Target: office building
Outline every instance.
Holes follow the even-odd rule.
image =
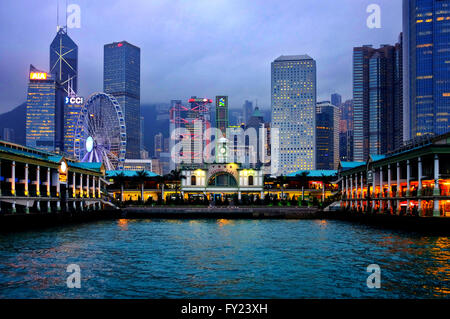
[[[340,133],[339,149],[340,147],[340,161],[353,161],[353,100],[348,100],[342,104],[340,110],[341,115],[340,126],[339,135]]]
[[[253,113],[253,102],[246,100],[243,106],[243,117],[242,119],[243,123],[247,124],[247,122],[250,118]],[[242,123],[238,123],[238,125],[240,124]]]
[[[72,94],[65,97],[64,102],[64,153],[70,156],[75,156],[74,147],[76,126],[85,100],[81,97],[76,96],[72,91]]]
[[[203,163],[205,159],[203,152],[208,144],[209,145],[211,137],[203,135],[211,127],[210,106],[213,100],[205,98],[199,98],[193,96],[188,100],[189,106],[183,106],[180,100],[174,100],[171,102],[170,115],[170,129],[171,133],[170,148],[173,153],[171,156],[171,169],[177,168],[180,164],[196,166]],[[211,160],[209,156],[206,160]]]
[[[315,170],[315,137],[316,125],[315,121],[316,109],[316,61],[305,54],[300,56],[281,56],[272,63],[271,89],[272,109],[271,117],[272,121],[272,173],[279,175],[292,173],[301,170]],[[279,141],[274,141],[275,137],[274,127],[279,130]]]
[[[378,50],[369,45],[354,48],[353,57],[353,135],[354,139],[353,161],[365,161],[371,155],[385,154],[394,150],[401,146],[397,137],[402,134],[402,98],[402,87],[400,82],[402,71],[401,62],[401,42],[394,46],[388,45],[383,45]]]
[[[227,129],[229,125],[228,108],[228,96],[216,96],[216,109],[215,113],[216,119],[215,124],[216,122],[216,128],[220,129],[223,136],[226,137],[226,129]]]
[[[339,135],[340,113],[339,107],[335,106],[328,101],[323,102],[318,102],[316,108],[316,169],[321,170],[337,170],[339,163]]]
[[[341,106],[342,102],[342,96],[340,94],[336,93],[335,93],[331,95],[331,104],[337,106],[337,107]]]
[[[124,170],[127,171],[139,171],[143,170],[148,171],[152,171],[152,159],[126,159],[124,163]]]
[[[59,109],[57,102],[61,97],[62,91],[59,87],[54,74],[49,73],[37,69],[32,65],[30,65],[29,80],[27,96],[26,129],[26,146],[41,149],[47,151],[61,150],[58,146],[62,140],[62,133],[57,131],[57,127],[62,128],[63,126],[62,122],[57,114],[65,115],[63,111]]]
[[[153,155],[155,158],[159,158],[161,153],[164,151],[164,138],[162,133],[159,133],[154,136],[154,151]]]
[[[403,20],[404,52],[403,56],[404,70],[404,111],[403,115],[404,121],[403,140],[407,140],[426,135],[437,135],[447,133],[450,128],[450,54],[449,44],[450,40],[450,0],[403,0]]]
[[[116,42],[104,45],[104,91],[114,96],[120,104],[125,116],[127,139],[127,143],[126,158],[132,159],[136,159],[140,157],[140,139],[141,135],[140,106],[140,48],[137,47],[125,41],[120,42]]]
[[[15,143],[15,133],[14,129],[10,128],[3,128],[3,134],[0,139],[2,139],[4,141]]]
[[[55,78],[64,90],[67,96],[70,93],[69,88],[69,83],[73,91],[76,95],[78,86],[78,47],[74,41],[68,36],[66,27],[59,27],[56,35],[50,46],[50,73],[55,74]]]

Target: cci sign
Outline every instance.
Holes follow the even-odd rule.
[[[78,105],[80,105],[84,103],[84,99],[81,97],[66,97],[65,100],[65,104]]]

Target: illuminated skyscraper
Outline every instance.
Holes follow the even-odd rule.
[[[327,101],[323,102],[318,102],[316,109],[316,168],[320,170],[337,170],[339,163],[339,133],[340,113],[339,108]]]
[[[226,134],[226,129],[227,129],[229,125],[228,110],[228,97],[226,96],[216,96],[216,127],[221,130],[223,136],[227,135]]]
[[[121,106],[125,116],[127,139],[127,147],[126,158],[131,159],[136,159],[140,158],[140,138],[141,134],[140,125],[140,48],[137,47],[125,41],[108,44],[104,45],[104,91],[114,96]]]
[[[305,54],[301,56],[281,56],[272,63],[272,117],[272,149],[276,151],[272,153],[273,173],[276,169],[278,175],[292,173],[301,170],[311,170],[315,169],[315,142],[316,120],[316,64],[315,60]],[[274,128],[279,129],[279,143],[275,142]],[[278,152],[278,159],[275,158]]]
[[[29,80],[27,98],[26,129],[26,146],[37,148],[48,151],[55,151],[57,144],[57,133],[56,128],[58,119],[56,115],[58,113],[57,106],[57,100],[61,98],[62,91],[60,90],[54,74],[48,73],[37,69],[30,64]]]
[[[64,152],[70,155],[75,156],[74,149],[74,143],[75,131],[77,123],[84,101],[85,100],[81,97],[76,96],[73,91],[72,93],[65,97],[64,102],[65,106],[64,117]]]
[[[73,92],[77,93],[77,85],[78,77],[77,73],[78,61],[78,47],[72,39],[68,36],[66,27],[58,27],[57,35],[55,37],[50,46],[50,73],[55,74],[55,78],[60,84],[65,91],[66,95],[70,93],[68,87],[70,81]]]
[[[402,72],[401,62],[401,42],[394,46],[388,45],[382,45],[380,49],[375,49],[368,45],[354,48],[353,59],[353,94],[354,138],[353,161],[366,161],[370,155],[385,154],[398,148],[401,140],[402,132],[402,86],[400,81]]]
[[[403,62],[404,68],[404,110],[403,114],[404,124],[404,141],[420,136],[432,134],[444,134],[450,130],[450,54],[449,46],[450,40],[450,0],[403,0],[403,22],[404,46]]]

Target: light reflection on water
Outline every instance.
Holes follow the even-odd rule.
[[[334,221],[316,220],[130,220],[116,220],[13,234],[0,234],[0,298],[8,298],[263,298],[448,298],[450,294],[450,241],[448,237],[421,236],[417,234],[376,229],[364,226]],[[66,284],[66,266],[73,263],[81,265],[82,289],[67,289]],[[374,263],[380,265],[382,273],[381,289],[368,289],[366,285],[367,276],[366,267]]]

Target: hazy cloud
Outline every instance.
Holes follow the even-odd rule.
[[[212,97],[221,94],[229,94],[231,107],[240,107],[245,99],[258,99],[260,105],[266,108],[270,107],[270,63],[281,54],[308,54],[316,59],[318,68],[318,99],[329,99],[330,93],[339,92],[346,99],[352,96],[352,47],[367,44],[394,44],[401,30],[401,0],[395,0],[164,0],[68,0],[68,4],[75,3],[81,6],[81,29],[69,29],[69,34],[79,47],[79,94],[86,96],[103,88],[103,45],[115,41],[127,40],[141,48],[141,102],[167,102],[172,99],[187,99],[192,95]],[[26,100],[27,77],[28,65],[32,64],[41,69],[49,69],[49,46],[56,32],[56,0],[2,0],[0,6],[0,65],[2,72],[0,79],[0,112],[6,111]],[[382,11],[382,29],[368,29],[366,25],[366,7],[372,3],[380,4]],[[64,16],[62,7],[60,17]],[[61,7],[66,3],[62,0]]]

